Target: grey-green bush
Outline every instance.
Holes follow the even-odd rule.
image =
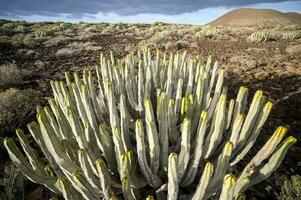
[[[18,68],[15,63],[7,63],[9,64],[4,64],[0,65],[0,92],[2,88],[3,89],[7,88],[11,86],[14,86],[22,84],[24,80],[30,77],[32,73],[30,71],[23,69]]]
[[[35,111],[35,107],[40,103],[41,94],[37,91],[32,89],[17,90],[17,89],[12,88],[0,93],[0,136],[7,136],[12,133],[15,129],[24,125],[28,122],[28,118],[32,116]]]
[[[292,200],[301,199],[301,176],[297,175],[293,175],[290,179],[285,180],[281,187],[281,192],[277,195],[277,199],[280,200]]]
[[[10,200],[20,199],[24,199],[24,180],[25,178],[19,170],[11,163],[6,165],[5,164],[3,171],[2,170],[2,165],[1,168],[1,174],[0,183],[1,189],[0,191],[1,199]]]
[[[3,35],[10,36],[14,34],[14,29],[15,25],[12,23],[7,23],[3,24],[0,28],[0,35]]]

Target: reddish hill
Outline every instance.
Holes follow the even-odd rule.
[[[282,13],[282,12],[270,9],[259,9],[243,8],[239,8],[241,9],[236,9],[231,11],[211,22],[209,25],[218,26],[216,25],[237,26],[254,26],[258,25],[263,26],[288,25],[298,24],[301,25],[301,14],[299,13],[292,13],[294,12],[286,13]]]

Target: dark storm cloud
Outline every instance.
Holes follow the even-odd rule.
[[[257,3],[280,2],[286,2],[283,0],[205,0],[134,0],[0,0],[0,16],[6,16],[31,15],[35,14],[46,15],[68,14],[74,17],[80,17],[85,14],[95,14],[98,12],[109,13],[109,12],[121,15],[133,15],[143,13],[177,14],[194,11],[208,7],[229,6],[243,6]]]

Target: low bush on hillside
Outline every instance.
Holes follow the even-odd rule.
[[[289,180],[285,180],[284,183],[281,188],[281,192],[277,195],[277,199],[280,200],[294,200],[301,199],[301,176],[297,175],[293,175]]]
[[[24,199],[24,180],[25,178],[18,168],[16,167],[11,163],[7,165],[0,168],[1,172],[0,186],[1,188],[0,193],[1,199],[10,200],[20,199]]]
[[[0,65],[0,90],[8,87],[13,86],[19,85],[23,83],[23,81],[31,76],[31,72],[27,70],[23,69],[19,69],[14,63],[10,63],[8,64],[4,64]]]
[[[10,36],[14,34],[14,24],[12,23],[7,23],[3,24],[0,28],[0,35],[3,35]]]
[[[61,48],[63,49],[60,49],[54,54],[58,57],[69,57],[79,54],[81,50],[77,49],[69,48]]]
[[[35,107],[39,104],[41,97],[40,92],[32,89],[28,89],[20,90],[12,88],[0,93],[0,136],[6,136],[17,128],[24,125],[29,121],[27,121],[32,115],[35,111]]]

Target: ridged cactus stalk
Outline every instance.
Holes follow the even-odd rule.
[[[12,139],[6,138],[4,143],[12,161],[32,181],[43,185],[68,200],[121,199],[131,200],[138,199],[166,199],[170,200],[183,199],[199,200],[212,198],[226,200],[243,198],[243,193],[249,188],[267,178],[275,171],[282,161],[288,149],[297,140],[291,136],[284,139],[287,129],[280,126],[240,173],[235,166],[245,157],[254,144],[272,108],[272,103],[267,101],[261,90],[256,92],[250,104],[247,103],[248,89],[244,87],[240,88],[236,99],[227,100],[227,89],[224,85],[224,72],[210,57],[205,61],[199,58],[192,58],[186,52],[167,55],[159,52],[152,54],[148,48],[136,53],[131,53],[123,59],[117,59],[111,54],[108,58],[100,54],[100,64],[96,68],[96,80],[92,79],[94,72],[85,70],[82,75],[66,73],[66,82],[60,81],[51,82],[54,98],[49,100],[49,106],[38,109],[37,121],[29,124],[28,129],[46,159],[41,157],[28,141],[21,129],[16,132],[25,155],[17,147]]]
[[[35,32],[36,37],[41,37],[54,36],[55,34],[55,30],[51,29],[45,29],[43,30],[39,30]]]

